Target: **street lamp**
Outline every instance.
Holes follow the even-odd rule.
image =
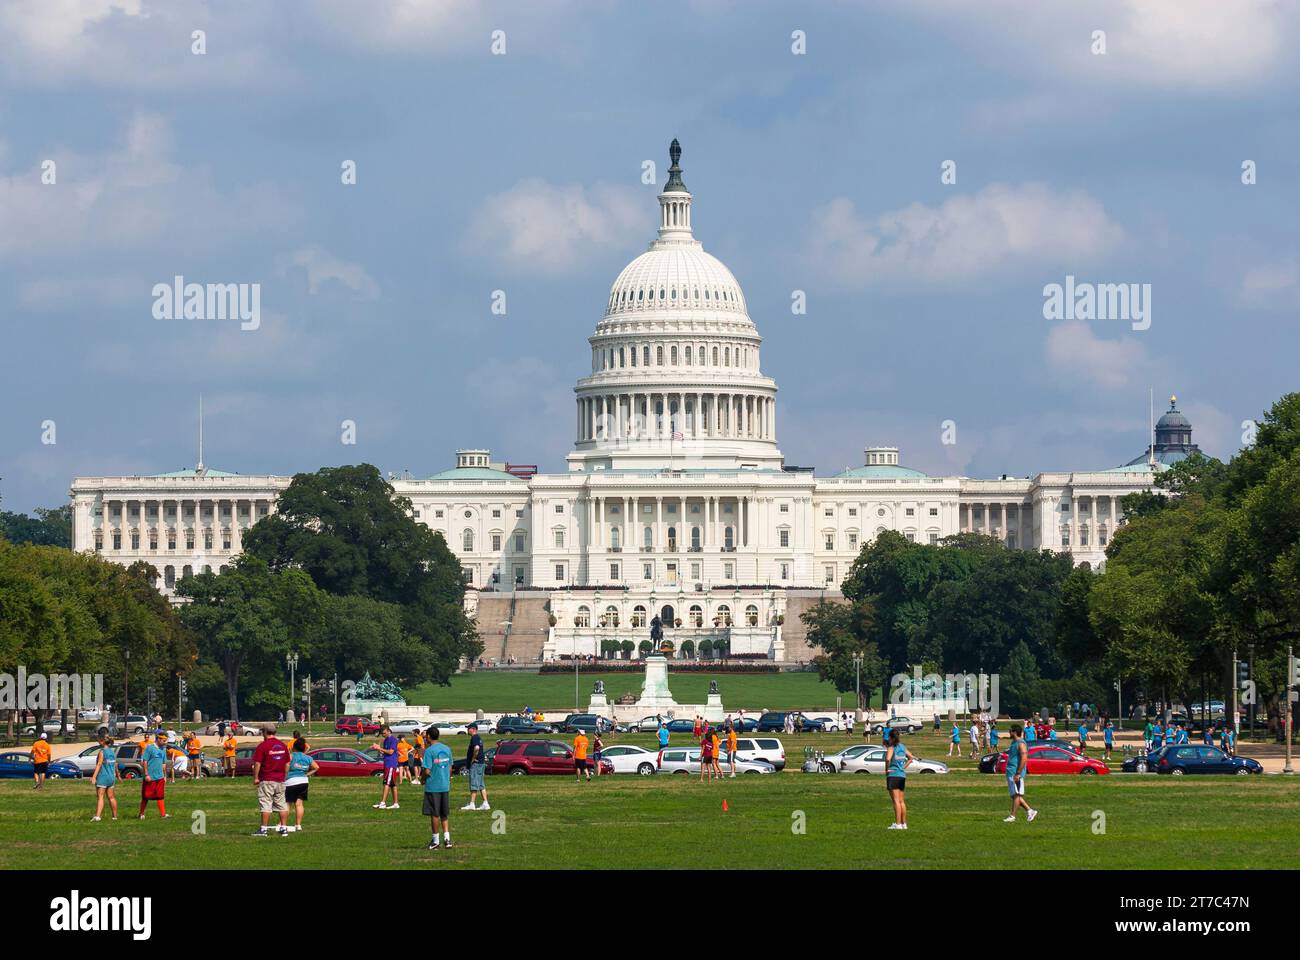
[[[861,654],[855,654],[852,659],[855,669],[855,719],[861,722],[862,718],[862,706],[860,690],[860,670],[863,662],[863,658]]]
[[[290,695],[289,700],[289,707],[290,713],[294,711],[295,696],[294,673],[299,663],[299,656],[295,653],[290,653],[286,655],[286,664],[290,674],[289,691]]]

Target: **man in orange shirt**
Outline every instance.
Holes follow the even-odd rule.
[[[405,783],[409,778],[409,764],[410,754],[412,747],[403,734],[399,739],[397,744],[397,748],[399,779]]]
[[[200,779],[202,772],[202,746],[196,733],[191,733],[186,746],[189,766],[188,772],[191,779]]]
[[[735,769],[736,758],[737,736],[735,728],[729,724],[727,731],[727,747],[729,755],[730,767],[730,777],[734,778],[736,774]]]
[[[228,733],[222,744],[223,750],[223,764],[225,775],[229,778],[235,777],[236,763],[236,752],[237,740],[233,733]]]
[[[574,753],[575,775],[577,781],[581,782],[584,771],[589,782],[591,775],[587,760],[588,739],[580,730],[573,742]]]
[[[47,734],[41,732],[29,751],[34,765],[35,784],[33,789],[41,789],[45,781],[51,757],[51,752]]]

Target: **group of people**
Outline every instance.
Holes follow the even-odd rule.
[[[1143,740],[1144,750],[1148,753],[1152,753],[1166,746],[1185,744],[1190,743],[1190,732],[1184,724],[1171,721],[1166,723],[1159,718],[1147,720],[1143,730]],[[1202,732],[1201,743],[1211,747],[1217,739],[1220,748],[1229,756],[1235,755],[1236,733],[1230,724],[1208,724]]]
[[[693,737],[698,741],[700,750],[700,783],[724,779],[721,763],[722,746],[725,737],[727,755],[729,763],[729,777],[735,778],[737,738],[736,729],[728,719],[721,730],[710,725],[701,717],[696,716],[693,726]],[[660,728],[666,732],[666,728]]]
[[[966,736],[969,742],[969,756],[975,759],[983,750],[996,751],[999,747],[999,734],[994,719],[975,720],[970,723]],[[954,721],[950,735],[948,756],[962,757],[963,734],[959,724]],[[890,729],[886,724],[883,734],[887,737]]]

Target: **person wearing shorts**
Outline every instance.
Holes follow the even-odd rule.
[[[411,756],[411,781],[413,785],[420,786],[420,772],[422,768],[422,763],[423,753],[426,743],[423,735],[423,731],[417,730]]]
[[[307,743],[301,736],[293,741],[285,782],[285,801],[296,813],[296,823],[288,829],[292,832],[301,832],[309,786],[309,777],[319,771],[319,766],[311,756],[307,754]]]
[[[288,818],[289,808],[286,796],[285,780],[290,760],[290,750],[275,736],[276,728],[269,724],[262,728],[263,741],[256,749],[253,755],[253,779],[257,795],[261,819],[261,827],[253,836],[268,836],[269,819],[272,813],[278,814],[279,822],[278,835],[288,836]]]
[[[47,733],[41,732],[29,751],[33,762],[35,783],[33,789],[39,790],[43,787],[48,771],[51,755]]]
[[[93,777],[96,790],[96,812],[91,822],[100,822],[106,798],[111,808],[112,820],[118,820],[118,810],[115,789],[117,774],[117,762],[116,751],[111,737],[105,729],[100,736],[100,749],[97,755]]]
[[[591,780],[591,775],[587,760],[588,739],[580,730],[575,737],[573,742],[575,773],[576,780],[581,782],[585,771],[587,780]]]
[[[231,778],[235,777],[236,765],[236,754],[237,740],[233,733],[229,733],[224,739],[222,744],[223,754],[223,767],[226,777]]]
[[[188,772],[191,779],[201,779],[202,773],[202,746],[197,734],[192,733],[187,743]]]
[[[374,745],[383,755],[383,791],[380,802],[372,806],[375,809],[399,809],[398,796],[398,784],[399,780],[398,767],[398,741],[386,724],[380,729],[384,739]],[[391,805],[387,803],[390,791],[393,801]]]
[[[485,811],[491,809],[486,793],[485,782],[486,764],[482,738],[479,734],[477,724],[472,722],[466,729],[470,736],[466,759],[466,765],[469,781],[470,796],[467,804],[462,810],[480,810]],[[482,797],[482,806],[476,806],[476,797],[480,793]]]
[[[730,778],[735,778],[736,774],[736,762],[737,736],[735,728],[729,725],[727,732],[727,747],[729,756],[730,774]]]
[[[908,830],[906,805],[904,793],[906,786],[906,768],[915,758],[901,741],[898,730],[890,728],[887,750],[886,785],[893,804],[895,819],[888,829]]]
[[[1008,749],[1006,768],[1008,792],[1011,799],[1011,812],[1004,822],[1016,822],[1016,811],[1022,807],[1026,810],[1027,821],[1033,822],[1037,815],[1037,811],[1029,806],[1025,798],[1025,784],[1027,777],[1028,748],[1022,736],[1022,729],[1018,723],[1011,726],[1011,742]]]
[[[700,743],[700,783],[713,778],[713,739],[711,731],[705,730]]]
[[[169,819],[165,809],[166,753],[164,745],[166,741],[166,734],[159,730],[155,736],[155,742],[149,744],[142,753],[143,770],[142,791],[138,815],[139,819],[144,819],[147,805],[151,800],[156,801],[161,818]]]
[[[430,727],[427,733],[428,743],[424,751],[422,761],[424,773],[424,797],[423,806],[424,814],[430,817],[432,836],[427,846],[432,851],[444,846],[451,849],[452,843],[449,818],[450,806],[450,783],[452,756],[450,749],[439,741],[439,730],[435,727]]]
[[[399,782],[406,782],[410,775],[410,766],[412,746],[404,735],[397,740],[397,749],[399,776]]]

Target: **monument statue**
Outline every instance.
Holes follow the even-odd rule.
[[[352,700],[373,701],[397,703],[405,703],[399,687],[394,683],[386,681],[374,681],[367,671],[362,679],[349,690],[345,699]]]
[[[663,635],[662,628],[662,624],[660,619],[657,615],[650,621],[650,634],[651,640],[657,650]]]
[[[709,695],[717,695],[719,692],[717,679],[711,679],[709,685],[709,689],[708,691]]]
[[[605,695],[605,686],[603,680],[597,679],[594,684],[593,690],[593,694],[598,695]]]

